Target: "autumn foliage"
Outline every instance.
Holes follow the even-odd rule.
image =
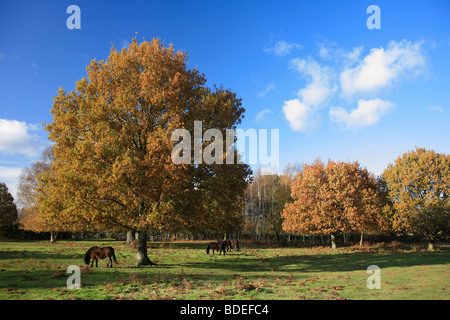
[[[393,204],[393,225],[395,230],[399,232],[421,232],[429,242],[429,249],[433,251],[433,245],[435,241],[443,237],[450,229],[450,155],[442,154],[422,148],[416,148],[415,150],[405,153],[400,157],[384,171],[383,176],[387,186],[389,197]]]
[[[367,233],[385,228],[386,224],[380,212],[377,182],[366,170],[361,168],[358,162],[350,163],[329,161],[327,165],[320,161],[310,164],[306,164],[293,182],[291,191],[294,203],[287,203],[282,214],[283,220],[283,231],[290,232],[312,234],[326,234],[331,235],[333,249],[335,248],[334,237],[340,233]]]
[[[146,232],[161,232],[186,228],[199,229],[193,221],[204,221],[206,217],[216,213],[219,222],[227,219],[226,215],[236,215],[241,206],[236,202],[244,191],[249,170],[247,165],[207,166],[172,163],[171,152],[176,142],[171,140],[171,135],[176,129],[183,128],[193,132],[194,121],[203,121],[203,129],[216,128],[222,131],[233,129],[242,119],[244,110],[236,94],[222,88],[207,88],[205,77],[196,70],[187,68],[187,54],[164,46],[160,40],[144,41],[140,44],[134,39],[128,48],[118,51],[113,47],[106,61],[92,61],[87,68],[87,77],[77,81],[76,90],[71,92],[60,89],[52,107],[53,122],[48,125],[49,137],[55,144],[53,150],[55,157],[50,173],[42,178],[43,197],[41,204],[48,218],[70,221],[74,224],[116,231],[137,231],[139,239],[139,251],[144,264],[151,263],[146,256]]]

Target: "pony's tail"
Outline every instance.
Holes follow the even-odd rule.
[[[210,247],[209,244],[206,250],[206,253],[209,254]]]

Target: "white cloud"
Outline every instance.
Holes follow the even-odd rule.
[[[30,62],[30,64],[32,68],[35,75],[37,75],[38,67],[38,65],[36,63],[32,62]]]
[[[427,107],[427,110],[432,112],[436,112],[443,113],[445,111],[444,107],[443,107],[440,105],[431,105]]]
[[[326,100],[330,96],[331,90],[328,86],[315,82],[309,84],[304,88],[299,90],[298,95],[302,100],[306,104],[312,106],[318,106]]]
[[[342,124],[348,129],[357,129],[376,124],[388,112],[393,108],[394,104],[389,101],[374,97],[381,89],[385,89],[403,79],[416,77],[426,71],[427,58],[423,48],[423,42],[401,41],[392,41],[385,47],[371,49],[369,53],[363,55],[364,47],[360,46],[353,47],[350,51],[340,48],[333,41],[325,41],[318,43],[317,56],[322,59],[318,62],[311,57],[291,59],[289,67],[300,73],[308,82],[297,91],[297,99],[285,101],[283,107],[283,112],[292,129],[296,131],[310,132],[318,123],[318,111],[328,105],[334,99],[353,103],[351,97],[360,99],[355,109],[349,111],[341,107],[332,107],[329,111],[329,116],[332,121]],[[443,112],[443,108],[440,106],[428,107],[429,111]]]
[[[311,131],[316,125],[316,122],[313,118],[314,113],[314,109],[310,106],[303,103],[298,99],[294,99],[285,101],[282,109],[286,119],[289,123],[292,130],[297,131],[301,131],[307,133]]]
[[[0,182],[4,182],[7,186],[9,190],[9,191],[16,201],[17,197],[17,193],[19,178],[20,175],[22,170],[21,168],[0,166]]]
[[[294,69],[311,80],[309,84],[304,88],[300,89],[297,94],[304,104],[311,106],[317,107],[327,100],[333,91],[331,87],[331,69],[322,66],[311,58],[307,60],[297,58],[290,61],[290,67]]]
[[[258,97],[262,98],[266,96],[269,92],[275,89],[275,84],[272,82],[268,84],[265,88],[265,89],[257,93]]]
[[[363,46],[355,47],[350,51],[347,51],[343,49],[338,47],[336,43],[332,41],[326,40],[318,43],[319,49],[318,54],[321,59],[326,60],[334,60],[339,63],[343,63],[350,64],[357,62],[364,48]]]
[[[364,127],[373,125],[379,121],[381,117],[391,110],[395,105],[389,101],[378,99],[374,99],[370,100],[359,100],[357,108],[350,111],[350,113],[342,107],[334,107],[330,108],[329,114],[332,121],[339,123],[343,123],[347,129],[358,129]]]
[[[294,50],[301,50],[302,48],[303,47],[299,44],[295,43],[290,43],[283,40],[276,42],[273,48],[264,49],[265,52],[269,52],[273,53],[278,56],[284,56],[289,54]]]
[[[367,56],[354,68],[347,68],[340,74],[340,83],[343,95],[349,97],[359,93],[366,93],[373,92],[390,85],[396,80],[402,76],[415,76],[423,71],[426,63],[426,59],[421,47],[422,43],[420,42],[413,43],[409,41],[404,40],[399,42],[391,41],[386,48],[373,48]],[[358,51],[354,51],[354,56],[358,55]]]
[[[360,47],[355,47],[349,52],[344,52],[342,53],[342,57],[351,63],[358,61],[361,54],[364,48],[363,46],[358,46]]]
[[[319,57],[325,60],[331,59],[332,55],[332,53],[331,53],[333,49],[332,47],[334,44],[335,43],[321,42],[317,45],[319,45],[319,54],[318,52]]]
[[[335,89],[331,84],[331,69],[322,66],[314,60],[310,58],[306,59],[301,59],[297,58],[290,61],[290,67],[297,71],[309,80],[308,84],[297,92],[298,99],[289,100],[284,102],[283,111],[286,119],[290,124],[291,128],[295,131],[310,132],[317,124],[316,113],[331,96]]]
[[[323,82],[328,81],[329,77],[328,70],[324,67],[311,58],[305,59],[295,58],[290,61],[290,67],[303,74],[307,76],[310,76],[313,82]]]
[[[44,146],[44,144],[36,133],[39,129],[39,126],[28,124],[26,122],[13,120],[0,119],[0,153],[11,155],[22,154],[31,157],[35,157],[39,156]]]
[[[255,120],[255,122],[259,123],[259,122],[263,121],[265,116],[269,114],[274,113],[269,109],[265,109],[261,111],[256,115]]]

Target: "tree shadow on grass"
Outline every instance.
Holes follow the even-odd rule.
[[[210,241],[209,242],[205,241],[184,242],[182,241],[172,242],[168,241],[170,242],[150,242],[149,246],[153,249],[158,249],[162,248],[171,249],[206,249],[207,246]]]
[[[264,250],[235,253],[212,257],[192,256],[185,262],[159,263],[155,266],[141,267],[132,266],[125,261],[111,268],[106,268],[106,260],[99,261],[99,267],[85,268],[79,258],[73,261],[75,265],[80,265],[82,272],[81,276],[82,286],[100,286],[112,283],[119,285],[142,281],[144,284],[157,283],[179,283],[183,280],[216,283],[223,283],[235,277],[247,275],[274,279],[281,276],[292,273],[308,274],[309,273],[366,271],[368,266],[376,265],[381,268],[422,266],[423,265],[445,265],[450,263],[450,247],[443,247],[440,252],[380,252],[376,251],[364,252],[348,252],[343,250],[336,253],[326,252],[312,252],[284,255],[282,250],[274,256],[263,254]],[[48,290],[65,287],[67,279],[72,274],[67,274],[63,265],[58,261],[55,266],[59,268],[43,269],[37,264],[30,266],[25,265],[23,270],[12,270],[0,265],[0,287],[2,291],[38,288],[48,288]],[[44,252],[27,252],[35,259],[69,259],[73,256],[69,254],[62,255]],[[14,259],[17,252],[8,251],[8,259]],[[23,260],[24,256],[20,255],[19,259]]]
[[[51,270],[25,270],[17,271],[1,269],[0,274],[1,279],[0,282],[0,290],[11,289],[20,289],[43,288],[51,288],[60,287],[66,284],[66,281],[70,274],[65,274],[65,271]]]
[[[347,272],[365,270],[371,265],[376,265],[382,269],[392,267],[407,267],[423,265],[427,265],[450,264],[449,248],[445,248],[440,252],[429,253],[425,252],[348,252],[328,254],[317,254],[291,255],[271,257],[244,257],[237,260],[231,255],[210,262],[208,261],[189,262],[185,264],[185,268],[210,269],[221,269],[236,272],[257,272],[278,271],[308,273],[319,272]]]
[[[6,251],[0,251],[0,260],[12,260],[19,259],[23,260],[30,259],[42,260],[51,259],[51,260],[58,259],[71,259],[75,255],[81,256],[81,254],[73,253],[50,252],[46,251],[33,251],[25,250],[21,251],[13,250]]]

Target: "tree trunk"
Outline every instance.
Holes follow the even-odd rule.
[[[330,235],[331,239],[331,247],[334,252],[336,249],[335,235],[333,234]]]
[[[360,245],[361,247],[363,243],[363,234],[361,231]]]
[[[56,243],[57,233],[58,232],[50,231],[50,243]]]
[[[156,265],[148,258],[147,251],[147,233],[145,232],[139,232],[137,233],[138,243],[138,251],[135,257],[135,259],[137,266],[150,265]]]
[[[273,229],[275,234],[275,241],[278,241],[280,239],[280,235],[278,231],[279,230],[277,230],[275,225],[273,225]]]
[[[434,241],[430,240],[428,242],[428,251],[434,251]]]
[[[127,234],[127,238],[126,243],[128,244],[132,244],[134,242],[135,238],[135,231],[128,231]]]

